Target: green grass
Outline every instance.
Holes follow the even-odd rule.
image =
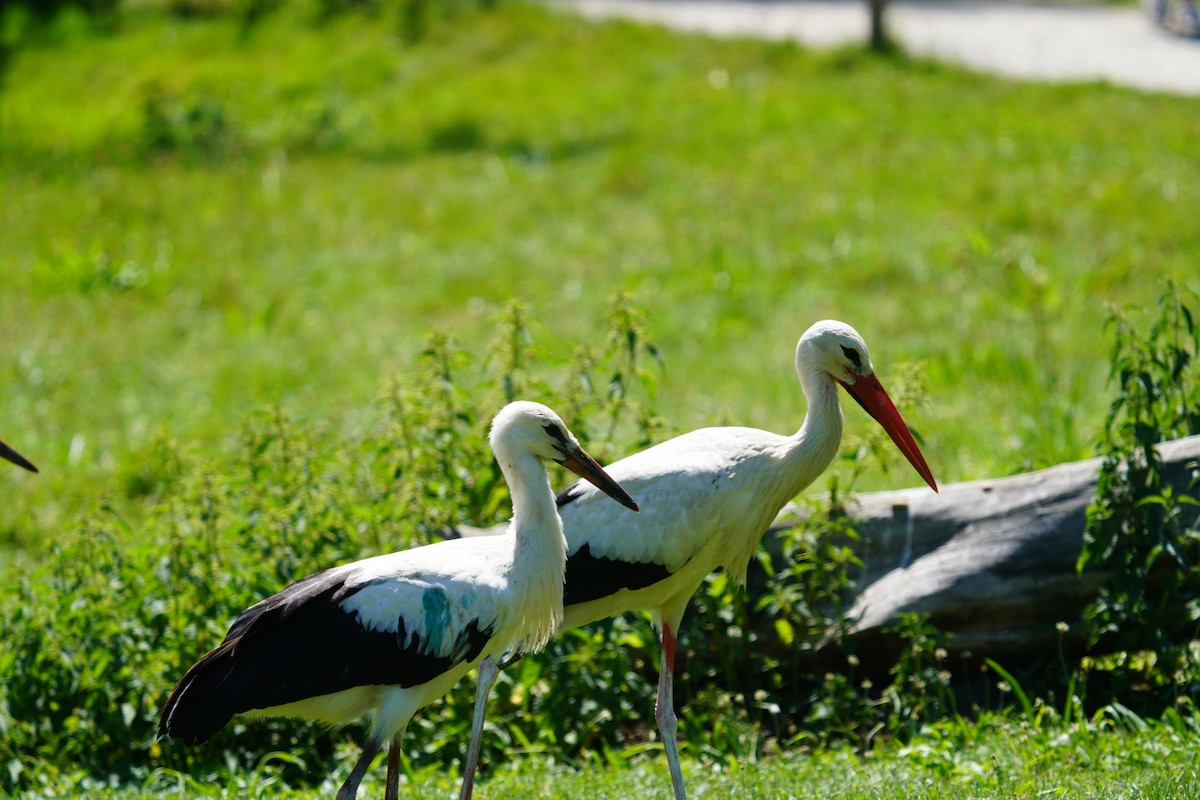
[[[0,536],[15,547],[39,546],[97,494],[137,514],[137,465],[159,430],[201,450],[224,447],[248,410],[274,403],[343,431],[355,428],[387,376],[410,364],[424,332],[445,329],[483,358],[494,312],[516,296],[542,321],[537,344],[559,355],[596,335],[607,298],[616,288],[632,291],[667,362],[659,406],[676,431],[730,421],[784,431],[798,427],[803,407],[790,364],[795,340],[811,321],[828,315],[850,321],[866,335],[885,386],[902,362],[922,363],[930,402],[913,418],[940,481],[976,478],[1087,456],[1105,404],[1104,304],[1150,301],[1166,275],[1194,282],[1200,163],[1189,155],[1200,135],[1200,102],[1096,86],[1032,86],[850,51],[811,54],[786,44],[712,40],[515,8],[441,22],[421,45],[403,46],[392,20],[349,17],[318,29],[288,12],[241,38],[234,22],[131,14],[113,37],[73,36],[19,53],[0,96],[0,267],[6,282],[0,297],[0,433],[45,468],[36,480],[5,471]],[[911,475],[867,476],[865,488],[911,484]]]
[[[1071,798],[1075,800],[1184,800],[1200,793],[1200,770],[1194,752],[1197,729],[1177,716],[1166,722],[1115,724],[1110,717],[1073,725],[1053,724],[1035,726],[989,715],[976,724],[944,723],[928,727],[912,742],[879,743],[865,755],[848,748],[798,749],[742,761],[707,752],[698,757],[684,750],[683,767],[690,798],[769,798],[808,797],[832,800],[881,800],[902,797],[917,800],[960,800],[964,798]],[[568,765],[539,754],[519,754],[502,763],[486,765],[475,794],[479,799],[511,797],[554,799],[652,797],[670,797],[670,780],[660,748],[649,747],[635,757]],[[357,753],[343,747],[327,782],[305,793],[287,789],[275,778],[272,759],[265,759],[258,772],[198,777],[160,773],[153,789],[88,789],[88,797],[118,800],[176,797],[298,798],[333,795]],[[406,773],[401,796],[415,798],[443,798],[457,795],[459,777],[455,768],[430,767]],[[380,795],[384,768],[381,760],[366,778],[360,797]]]

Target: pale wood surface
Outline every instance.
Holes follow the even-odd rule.
[[[1016,658],[1056,654],[1059,639],[1058,622],[1074,622],[1108,576],[1099,572],[1076,573],[1076,562],[1082,546],[1087,507],[1094,497],[1101,459],[1090,459],[1011,477],[947,485],[937,495],[925,488],[857,495],[849,509],[861,538],[853,548],[864,565],[854,576],[857,590],[846,600],[849,634],[868,650],[902,612],[926,613],[934,626],[952,634],[949,649],[984,656]],[[1161,445],[1167,476],[1177,492],[1197,492],[1187,484],[1200,456],[1200,435]],[[795,522],[795,507],[785,509],[763,540],[769,550],[779,547],[772,539]],[[1074,626],[1064,639],[1072,651],[1082,644],[1083,631]]]

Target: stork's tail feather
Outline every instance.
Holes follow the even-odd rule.
[[[233,653],[234,642],[227,641],[197,661],[182,678],[165,705],[158,725],[158,736],[176,738],[190,745],[202,743],[212,737],[238,713],[245,710],[236,678],[237,661]]]

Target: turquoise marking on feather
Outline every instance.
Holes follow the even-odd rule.
[[[444,590],[438,589],[427,589],[423,594],[422,600],[424,615],[425,632],[428,640],[428,651],[435,654],[441,654],[443,637],[449,627],[449,607]]]

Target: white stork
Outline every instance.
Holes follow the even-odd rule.
[[[672,694],[677,630],[691,596],[708,574],[721,567],[744,586],[748,563],[762,536],[783,505],[824,472],[839,447],[844,422],[836,390],[840,385],[880,424],[930,487],[937,491],[935,480],[909,430],[876,376],[864,340],[852,327],[837,321],[820,321],[809,328],[797,343],[796,368],[809,408],[800,430],[790,437],[744,427],[705,428],[682,435],[608,465],[610,475],[639,498],[642,512],[635,517],[618,515],[588,486],[576,482],[556,497],[568,544],[563,626],[572,627],[632,610],[649,609],[661,640],[660,677],[656,702],[656,718],[667,757],[677,800],[685,798],[676,742],[677,725]]]
[[[38,473],[37,467],[8,445],[4,441],[0,440],[0,458],[3,458],[31,472]]]
[[[544,459],[555,461],[585,478],[626,507],[637,511],[637,505],[582,448],[555,412],[537,403],[515,402],[502,409],[493,420],[489,441],[510,489],[513,503],[512,536],[446,541],[351,563],[315,574],[250,607],[235,620],[223,642],[192,666],[177,686],[162,712],[158,733],[194,744],[208,740],[237,714],[298,717],[342,725],[371,713],[372,729],[361,756],[337,794],[338,800],[352,800],[376,753],[390,741],[385,798],[398,798],[400,738],[414,713],[449,690],[471,668],[485,661],[494,677],[494,658],[507,649],[540,648],[561,622],[565,543]],[[477,753],[487,692],[482,674],[470,752]],[[462,797],[470,797],[472,763],[464,776]]]

